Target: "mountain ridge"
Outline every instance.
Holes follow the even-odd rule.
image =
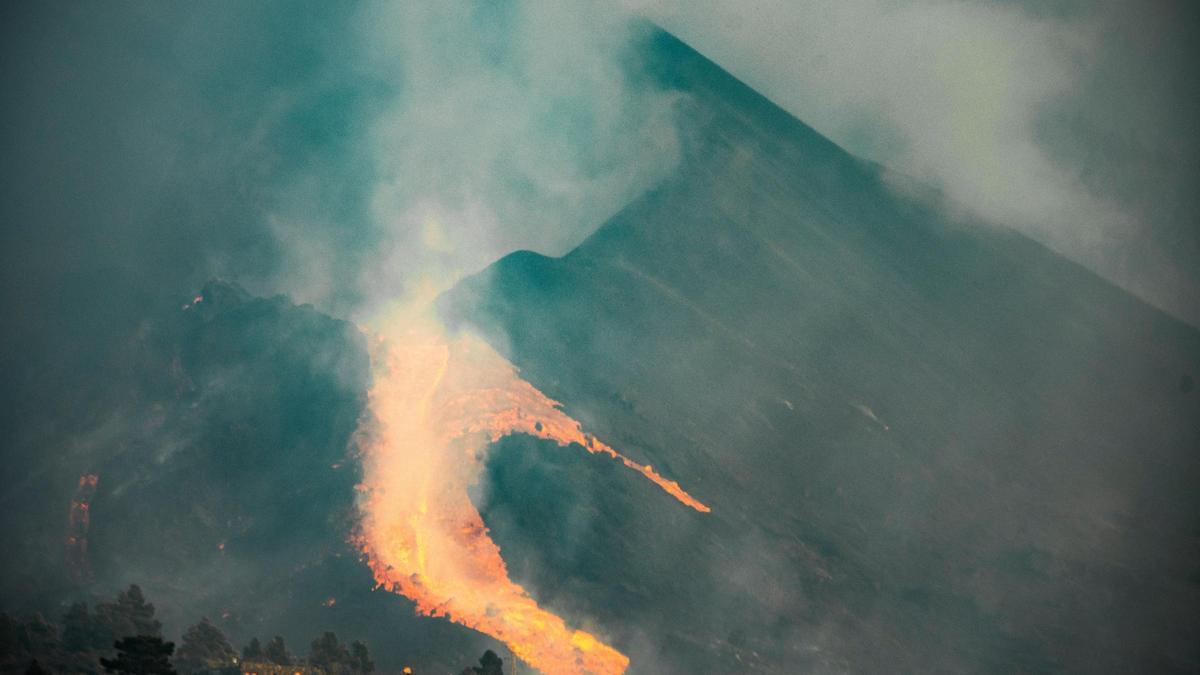
[[[554,519],[622,511],[580,481],[571,482],[583,503],[535,508],[516,496],[564,463],[536,443],[507,440],[490,462],[493,488],[480,509],[522,583],[612,628],[639,673],[635,627],[665,641],[640,657],[662,672],[683,672],[715,662],[740,670],[754,654],[761,672],[808,670],[1114,670],[1149,663],[1182,670],[1200,662],[1186,638],[1199,597],[1190,576],[1200,563],[1190,545],[1200,505],[1189,487],[1200,475],[1193,449],[1200,441],[1200,406],[1184,385],[1200,364],[1200,332],[1015,231],[958,219],[888,184],[885,169],[853,157],[748,89],[682,43],[654,34],[646,71],[677,94],[682,156],[677,172],[609,219],[578,247],[560,258],[515,252],[446,293],[437,305],[449,325],[477,330],[521,369],[523,376],[620,449],[685,484],[714,509],[709,520],[673,516],[649,535],[590,515],[575,547],[613,561],[614,570],[539,550],[538,532],[555,532]],[[685,581],[664,570],[663,559],[687,569]],[[720,614],[687,598],[701,593]],[[660,608],[638,599],[659,595]]]

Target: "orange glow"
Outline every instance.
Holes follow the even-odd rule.
[[[591,634],[569,627],[563,619],[539,607],[525,589],[509,580],[506,565],[466,490],[478,481],[490,444],[509,434],[522,433],[607,455],[644,475],[682,503],[703,513],[710,510],[674,482],[627,458],[586,432],[553,401],[518,376],[518,370],[480,339],[467,335],[447,338],[433,321],[408,321],[405,329],[370,338],[374,381],[368,400],[373,418],[360,429],[364,469],[361,503],[362,521],[356,540],[380,586],[414,600],[419,613],[447,618],[505,642],[516,657],[547,674],[620,674],[628,667],[629,659]]]
[[[98,484],[98,476],[94,474],[82,474],[78,480],[76,491],[71,501],[68,519],[68,535],[66,541],[66,560],[68,569],[73,581],[83,583],[91,579],[92,573],[88,556],[88,532],[90,525],[90,501],[94,495]]]

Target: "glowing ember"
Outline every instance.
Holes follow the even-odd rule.
[[[511,433],[524,433],[566,445],[577,443],[590,452],[608,455],[647,477],[679,501],[703,513],[710,510],[672,481],[625,457],[581,429],[579,423],[561,411],[557,403],[520,378],[516,369],[481,340],[470,335],[447,339],[434,322],[411,322],[409,330],[373,338],[371,352],[375,378],[369,401],[374,419],[361,430],[365,462],[361,530],[357,540],[381,586],[415,600],[418,613],[445,617],[504,641],[517,657],[545,673],[623,673],[629,659],[587,632],[570,629],[561,618],[540,608],[527,592],[509,579],[500,552],[468,496],[467,488],[478,480],[489,444]]]
[[[66,541],[66,561],[68,570],[73,582],[78,584],[90,581],[92,574],[88,557],[88,532],[90,524],[90,502],[95,493],[99,477],[95,474],[85,474],[80,476],[75,493],[71,501],[68,522],[68,533]]]

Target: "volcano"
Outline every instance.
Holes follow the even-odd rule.
[[[66,311],[22,318],[51,339],[37,359],[14,347],[0,428],[7,446],[0,481],[0,532],[15,545],[0,560],[0,607],[60,614],[72,600],[101,601],[132,582],[145,588],[170,636],[206,615],[238,644],[280,633],[294,649],[326,631],[369,642],[381,672],[454,672],[491,648],[511,664],[513,634],[555,635],[610,668],[638,674],[860,672],[1194,672],[1200,668],[1200,416],[1200,333],[1022,234],[970,218],[931,189],[846,152],[666,32],[648,27],[626,63],[631,84],[672,93],[679,159],[674,171],[561,258],[516,251],[439,296],[437,339],[415,344],[444,360],[412,359],[411,345],[392,360],[426,396],[378,385],[373,342],[359,327],[283,297],[257,298],[234,283],[213,282],[177,299],[101,272],[62,285]],[[365,559],[354,539],[371,486],[362,423],[387,393],[437,412],[421,415],[396,405],[392,435],[422,447],[415,457],[446,472],[419,474],[401,463],[381,481],[438,525],[411,533],[458,534],[431,559],[489,582],[471,594],[421,561],[407,569]],[[405,492],[394,475],[462,479]],[[442,421],[442,437],[420,437],[426,418]],[[496,612],[498,586],[515,615]]]
[[[596,459],[529,436],[505,438],[494,448],[475,500],[515,579],[562,616],[590,616],[631,661],[630,672],[861,672],[1190,671],[1200,666],[1200,493],[1200,399],[1189,385],[1200,366],[1200,333],[1018,233],[960,216],[934,193],[846,152],[667,33],[654,30],[645,50],[647,78],[676,93],[682,159],[674,174],[615,215],[565,257],[515,252],[443,295],[438,308],[448,325],[484,335],[531,383],[623,453],[681,481],[712,513],[669,508],[665,497]]]

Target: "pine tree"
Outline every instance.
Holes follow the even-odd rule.
[[[139,586],[133,583],[126,591],[119,593],[116,604],[123,616],[127,619],[134,629],[133,635],[161,636],[161,623],[155,619],[155,606],[147,602]]]
[[[204,617],[200,622],[188,628],[183,635],[176,661],[181,668],[187,671],[209,668],[220,668],[235,664],[237,653],[220,630]]]
[[[486,650],[480,660],[481,667],[476,669],[480,675],[503,675],[502,664],[502,659],[491,650]]]
[[[174,650],[174,643],[164,642],[160,637],[148,636],[132,636],[117,641],[114,645],[118,655],[113,659],[101,658],[100,662],[106,672],[133,675],[177,675],[169,660]]]
[[[503,675],[502,665],[503,661],[496,653],[489,649],[483,655],[480,659],[480,666],[470,667],[463,670],[459,675]]]
[[[330,673],[338,673],[348,669],[350,662],[350,654],[333,632],[325,632],[321,637],[311,643],[309,661],[311,665],[321,668]]]
[[[288,653],[283,638],[277,635],[268,642],[264,650],[264,655],[267,661],[280,665],[291,665],[293,661],[292,655]]]
[[[155,606],[146,601],[141,589],[136,584],[119,593],[114,602],[102,603],[96,607],[97,622],[103,633],[103,644],[107,645],[113,640],[129,636],[144,635],[161,637],[161,623],[155,619]]]
[[[352,671],[363,675],[367,675],[374,672],[375,668],[375,664],[370,658],[368,646],[365,642],[356,640],[351,644],[350,651],[350,666]]]
[[[113,641],[110,635],[99,624],[99,618],[90,612],[86,603],[82,602],[77,602],[72,604],[63,616],[62,644],[66,651],[77,654],[99,649],[107,649]]]
[[[257,637],[253,637],[247,645],[242,649],[242,657],[244,661],[262,661],[265,657],[262,646]]]
[[[17,638],[19,648],[26,653],[35,654],[46,654],[55,650],[60,646],[58,630],[56,626],[50,623],[39,613],[34,613],[18,624]]]

